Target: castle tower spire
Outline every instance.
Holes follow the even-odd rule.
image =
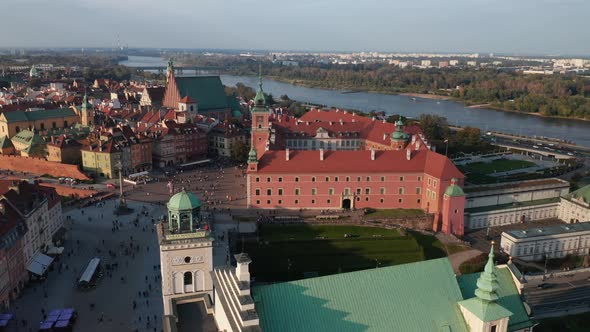
[[[172,58],[169,58],[169,60],[167,65],[166,82],[167,80],[167,84],[169,80],[171,75],[174,75],[174,66]]]
[[[254,99],[254,107],[255,107],[253,111],[267,111],[263,108],[266,104],[266,102],[262,86],[262,71],[261,64],[259,64],[259,85],[258,90]]]

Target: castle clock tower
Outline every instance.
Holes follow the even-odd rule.
[[[262,81],[261,66],[259,69],[259,87],[256,95],[254,99],[254,104],[251,110],[252,123],[251,138],[251,146],[257,153],[258,160],[267,149],[269,142],[270,135],[269,110],[267,106],[262,87]]]

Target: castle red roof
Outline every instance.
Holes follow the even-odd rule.
[[[315,137],[319,128],[323,129],[328,133],[330,137],[355,138],[365,139],[372,142],[385,145],[390,145],[391,139],[391,134],[397,130],[395,124],[373,118],[360,116],[350,112],[339,110],[335,110],[325,111],[317,109],[313,109],[308,112],[298,119],[292,116],[281,114],[273,114],[270,118],[277,133],[277,148],[284,148],[284,139],[289,138],[304,138]],[[418,135],[423,133],[418,125],[411,125],[409,126],[404,126],[404,132],[409,135]]]
[[[440,179],[463,178],[463,175],[448,158],[429,150],[411,151],[411,160],[406,159],[406,149],[397,151],[375,151],[375,160],[371,160],[371,151],[365,150],[356,150],[324,151],[324,160],[320,160],[320,151],[300,150],[290,152],[290,160],[286,161],[286,150],[267,151],[261,156],[258,166],[258,173],[295,173],[299,174],[306,173],[360,173],[364,174],[377,173],[406,173],[423,172]]]

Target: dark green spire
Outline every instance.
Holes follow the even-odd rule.
[[[83,98],[82,105],[82,109],[85,110],[86,110],[93,107],[88,101],[87,94],[85,93]]]
[[[172,58],[169,58],[169,60],[167,66],[166,80],[168,81],[168,77],[169,77],[171,73],[174,73],[174,66]]]
[[[254,107],[253,111],[266,111],[265,107],[266,105],[266,101],[264,95],[264,93],[262,87],[262,71],[260,63],[259,66],[259,86],[258,90],[254,99]]]
[[[483,271],[477,281],[477,288],[475,292],[476,297],[482,301],[487,303],[494,302],[499,298],[497,292],[499,285],[496,277],[494,261],[493,262],[494,256],[493,248],[494,242],[492,242],[488,260]]]

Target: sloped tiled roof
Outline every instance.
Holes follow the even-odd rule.
[[[468,330],[457,303],[463,299],[451,265],[447,258],[443,258],[420,262],[301,280],[264,286],[254,287],[252,291],[257,312],[260,318],[260,325],[263,331],[402,331],[407,332],[440,331],[467,332]]]
[[[394,151],[375,151],[375,160],[371,160],[371,151],[363,150],[352,150],[324,151],[324,160],[320,160],[320,151],[314,150],[290,150],[290,160],[286,161],[286,150],[271,150],[265,152],[259,160],[258,173],[350,173],[379,173],[398,172],[402,173],[423,172],[441,179],[464,178],[462,174],[447,157],[428,150],[412,151],[411,159],[407,161],[406,150]]]
[[[181,97],[189,96],[198,102],[198,107],[199,111],[204,111],[228,108],[227,97],[226,97],[224,88],[219,76],[199,76],[195,77],[175,77],[177,87]]]
[[[61,108],[63,109],[44,110],[28,112],[22,111],[21,110],[10,112],[5,112],[4,114],[8,122],[34,121],[49,119],[54,118],[59,118],[76,116],[75,112],[69,108]]]

